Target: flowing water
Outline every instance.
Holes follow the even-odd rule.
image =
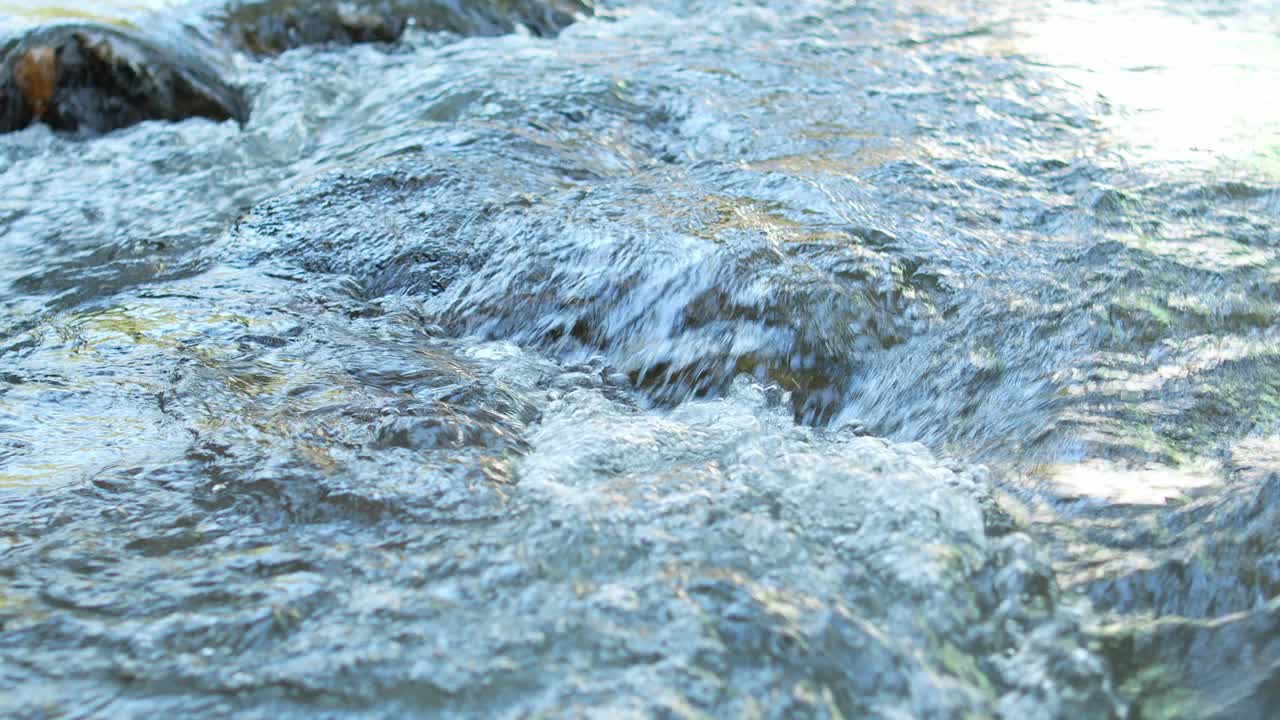
[[[654,0],[586,5],[526,1],[341,3],[311,26],[299,3],[68,2],[0,3],[0,20],[14,38],[88,17],[203,61],[246,98],[247,120],[146,121],[96,136],[36,124],[0,137],[0,711],[14,717],[933,717],[1267,717],[1280,698],[1280,112],[1280,17],[1269,0],[887,2]]]

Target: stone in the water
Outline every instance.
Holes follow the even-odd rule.
[[[228,28],[237,48],[258,55],[274,55],[289,49],[306,45],[325,44],[343,45],[376,42],[388,43],[397,40],[405,28],[405,19],[392,14],[358,10],[345,5],[323,8],[275,8],[272,3],[252,3],[239,8],[228,17]]]
[[[468,35],[500,35],[522,28],[536,35],[553,36],[581,15],[591,13],[592,5],[589,0],[473,0],[460,2],[444,0],[400,0],[392,2],[322,2],[301,4],[290,0],[246,0],[232,4],[222,21],[236,48],[257,55],[273,55],[301,46],[327,44],[344,45],[377,42],[387,43],[396,41],[410,24],[426,29]]]
[[[46,46],[38,46],[21,55],[15,62],[13,68],[13,78],[17,87],[36,120],[43,117],[53,97],[56,86],[58,67],[57,56],[53,48]]]
[[[232,119],[243,124],[248,118],[248,105],[241,92],[222,81],[213,67],[189,54],[122,30],[94,26],[72,25],[37,30],[0,49],[0,132],[19,130],[40,121],[56,130],[85,134],[104,133],[148,120],[178,121],[195,116],[221,121]]]

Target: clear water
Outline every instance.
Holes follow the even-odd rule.
[[[263,716],[1010,717],[1265,717],[1277,686],[1280,571],[1276,526],[1280,357],[1277,353],[1280,108],[1267,100],[1280,77],[1280,28],[1270,3],[742,3],[656,0],[599,7],[557,36],[458,37],[415,27],[395,46],[307,47],[270,58],[231,55],[226,72],[252,94],[250,123],[147,123],[86,141],[35,127],[0,137],[0,670],[2,712],[24,717]],[[91,10],[160,33],[226,33],[207,3],[138,16],[130,3]],[[27,4],[7,11],[11,33],[49,13]]]

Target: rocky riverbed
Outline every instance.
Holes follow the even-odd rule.
[[[0,714],[18,717],[745,717],[1264,718],[1280,699],[1280,424],[1280,114],[1257,99],[1280,81],[1280,26],[1266,2],[1199,2],[741,3],[708,0],[289,3],[273,1],[0,7],[0,322]]]

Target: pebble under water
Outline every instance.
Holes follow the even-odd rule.
[[[1280,698],[1280,111],[1262,101],[1280,82],[1280,22],[1269,0],[871,2],[687,0],[307,3],[1,3],[0,171],[0,715],[19,718],[218,717],[1267,718]],[[46,46],[91,68],[34,101]],[[180,98],[215,98],[227,113],[170,112]]]

